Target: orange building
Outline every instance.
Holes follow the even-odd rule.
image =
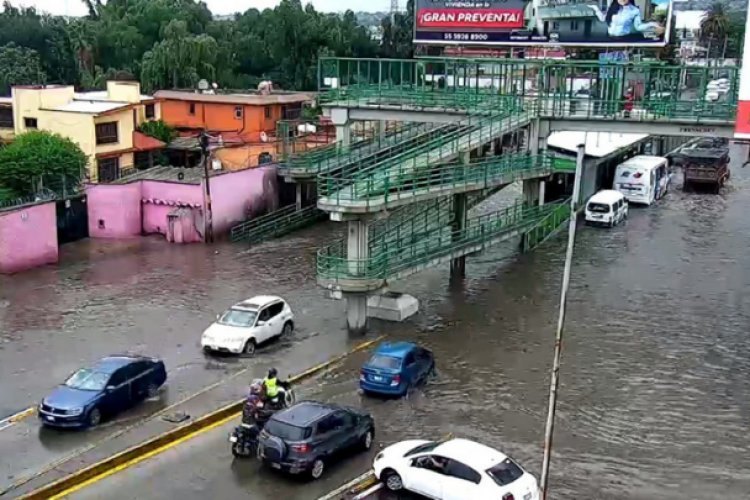
[[[202,130],[222,136],[224,141],[249,143],[262,142],[262,133],[272,137],[275,133],[276,124],[278,120],[298,117],[303,103],[313,100],[313,96],[307,93],[295,92],[249,93],[221,94],[183,91],[162,90],[155,93],[154,97],[161,101],[161,114],[164,121],[182,132],[196,132]]]

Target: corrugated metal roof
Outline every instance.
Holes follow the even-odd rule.
[[[53,108],[45,108],[50,111],[74,112],[78,113],[95,114],[103,113],[130,106],[130,103],[125,102],[107,101],[96,101],[74,100],[66,104]]]
[[[648,137],[648,134],[601,132],[562,131],[551,133],[547,140],[547,146],[554,147],[563,150],[573,152],[577,152],[577,146],[583,142],[585,137],[585,155],[599,158],[604,157],[620,149],[631,145]]]

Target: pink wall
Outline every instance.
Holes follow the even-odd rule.
[[[89,225],[90,236],[96,238],[124,238],[153,233],[168,235],[169,222],[168,215],[180,207],[188,209],[192,214],[189,218],[181,217],[181,230],[184,242],[201,241],[203,228],[203,185],[147,180],[142,180],[125,184],[87,185]],[[211,187],[214,235],[228,232],[235,223],[245,220],[251,214],[260,214],[278,207],[278,188],[275,165],[225,173],[211,178]],[[193,227],[186,227],[189,222]]]
[[[228,173],[211,178],[212,210],[213,228],[216,235],[228,232],[233,225],[246,219],[249,214],[260,214],[278,208],[278,194],[276,166],[267,166]]]
[[[155,181],[141,181],[143,185],[142,192],[142,200],[156,200],[162,202],[174,202],[202,206],[203,202],[202,185],[185,184]],[[172,204],[143,203],[143,211],[142,232],[146,234],[167,234],[168,222],[168,214],[178,207]]]
[[[89,235],[93,238],[124,238],[140,236],[142,224],[141,191],[141,181],[132,183],[119,185],[88,185],[86,189],[89,227]]]
[[[55,201],[16,209],[11,211],[0,212],[0,273],[12,273],[47,264],[58,262],[58,252],[56,206]]]

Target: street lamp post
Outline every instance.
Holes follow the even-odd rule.
[[[205,240],[208,244],[213,242],[212,211],[212,207],[210,185],[209,165],[210,153],[209,149],[210,139],[209,135],[203,130],[200,135],[199,141],[202,155],[202,159],[204,170],[205,196],[205,213],[204,217],[205,227],[204,232],[205,236]]]
[[[573,253],[575,242],[576,223],[577,219],[576,210],[580,196],[582,175],[585,152],[585,138],[584,143],[578,146],[573,193],[571,200],[571,212],[569,222],[568,240],[566,254],[560,299],[559,314],[555,341],[553,365],[550,380],[549,403],[545,432],[544,451],[541,479],[542,500],[546,500],[549,486],[549,469],[551,457],[554,423],[559,382],[559,376],[567,297],[569,285]]]

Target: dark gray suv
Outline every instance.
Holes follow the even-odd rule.
[[[258,455],[262,462],[272,468],[293,474],[308,473],[314,480],[321,477],[329,461],[352,449],[367,450],[371,448],[375,430],[373,416],[353,408],[312,401],[303,401],[273,415],[266,424],[259,438]]]

